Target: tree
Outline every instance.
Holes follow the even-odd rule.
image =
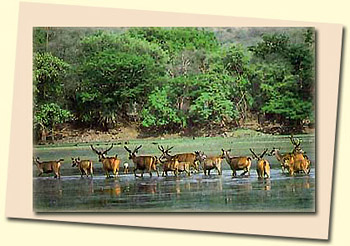
[[[106,129],[115,124],[118,118],[128,118],[128,113],[135,103],[141,108],[145,104],[149,94],[161,80],[165,73],[165,64],[167,59],[167,55],[158,45],[150,43],[146,41],[133,38],[126,34],[120,35],[109,33],[99,33],[95,35],[87,37],[82,41],[83,57],[79,70],[82,83],[76,95],[77,105],[77,111],[79,120],[91,124],[96,124]]]
[[[263,40],[255,46],[250,48],[254,55],[253,61],[254,65],[254,73],[252,77],[253,82],[259,86],[256,95],[261,98],[258,105],[255,105],[258,111],[270,114],[274,116],[274,120],[278,120],[283,124],[301,128],[303,120],[308,119],[313,119],[313,113],[314,69],[314,59],[312,43],[309,29],[303,32],[305,38],[303,42],[292,42],[288,36],[284,34],[275,34],[263,36]]]
[[[56,101],[61,95],[63,86],[62,85],[62,81],[69,67],[67,63],[60,59],[54,56],[50,53],[35,53],[34,56],[33,76],[34,74],[33,82],[35,103],[40,104],[49,101]]]
[[[47,130],[51,134],[57,124],[63,123],[72,119],[73,115],[67,110],[61,109],[59,105],[55,103],[47,103],[37,107],[36,111],[34,115],[34,129],[39,135],[42,141],[46,141],[46,136],[48,135]]]

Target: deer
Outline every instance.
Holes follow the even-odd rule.
[[[289,170],[289,174],[292,176],[296,173],[301,172],[299,171],[306,173],[304,174],[309,174],[310,170],[310,161],[308,158],[300,159],[296,159],[298,158],[294,155],[292,155],[290,156],[284,160],[285,162],[284,166],[285,165],[288,166]]]
[[[90,145],[91,149],[97,154],[99,158],[99,162],[101,162],[103,166],[103,170],[105,171],[106,178],[110,178],[111,177],[109,173],[110,172],[112,172],[116,179],[119,173],[120,159],[118,159],[118,155],[117,154],[113,157],[107,157],[105,156],[109,150],[110,151],[113,148],[114,144],[112,144],[109,148],[103,151],[100,151],[94,148],[93,145]]]
[[[133,172],[135,176],[136,177],[140,177],[136,174],[136,170],[141,170],[141,177],[143,177],[144,171],[150,172],[149,173],[151,178],[152,176],[152,171],[156,171],[158,178],[159,176],[159,172],[157,168],[158,158],[154,156],[150,155],[139,155],[141,156],[135,155],[139,152],[137,151],[143,146],[141,145],[134,149],[134,151],[132,151],[126,146],[124,146],[125,150],[129,153],[129,159],[133,161],[134,164],[134,168]]]
[[[165,160],[159,159],[159,161],[162,165],[163,163],[163,171],[162,176],[164,176],[164,173],[167,177],[168,175],[168,171],[173,171],[175,176],[176,176],[180,175],[178,174],[184,172],[189,176],[191,175],[190,172],[190,163],[188,162],[179,162],[178,159],[174,158],[166,159]]]
[[[260,155],[255,154],[255,153],[250,147],[250,151],[253,155],[253,158],[257,160],[257,174],[259,179],[261,178],[265,178],[265,176],[268,178],[270,178],[270,166],[269,162],[265,159],[263,159],[264,156],[268,150],[269,149],[265,149]]]
[[[244,170],[244,172],[240,175],[242,176],[247,173],[248,173],[248,177],[250,175],[251,159],[251,157],[247,156],[230,156],[230,149],[225,151],[224,149],[220,149],[222,150],[222,158],[223,156],[226,160],[232,171],[232,176],[235,177],[236,177],[236,171],[239,170]]]
[[[218,175],[222,175],[222,171],[221,164],[224,157],[223,155],[217,156],[208,156],[204,154],[204,152],[199,151],[195,151],[196,156],[196,160],[198,160],[201,164],[204,171],[204,175],[209,175],[210,177],[210,172],[212,169],[216,169],[218,173]]]
[[[93,164],[91,160],[80,160],[80,158],[73,158],[72,156],[72,167],[73,167],[77,166],[81,173],[81,177],[83,177],[84,173],[88,178],[89,174],[92,178],[93,176]]]
[[[294,148],[289,158],[286,158],[284,162],[289,167],[289,171],[290,175],[292,175],[296,172],[300,172],[301,171],[305,173],[305,174],[309,174],[310,170],[311,162],[307,155],[305,153],[300,146],[302,141],[298,140],[300,139],[294,138],[292,134],[289,138],[294,147]]]
[[[179,163],[177,159],[173,158],[164,160],[159,159],[160,163],[163,165],[163,169],[162,176],[168,176],[168,171],[172,171],[173,172],[175,176],[177,176],[179,171],[178,172]]]
[[[291,155],[291,153],[285,153],[283,154],[281,153],[279,148],[277,148],[273,147],[271,151],[268,155],[272,156],[274,155],[279,163],[281,164],[282,173],[285,173],[285,170],[289,170],[287,169],[289,168],[285,161],[287,158],[288,160]]]
[[[65,159],[60,159],[56,161],[40,161],[40,159],[38,156],[35,160],[35,163],[39,171],[38,177],[39,177],[44,173],[53,173],[55,174],[54,178],[59,178],[59,180],[61,176],[60,172],[61,162],[65,161],[63,160]]]
[[[179,163],[186,163],[190,165],[190,169],[191,167],[194,171],[199,172],[199,165],[197,164],[196,155],[195,153],[182,153],[173,155],[169,154],[172,152],[170,150],[175,146],[169,147],[171,148],[167,147],[165,150],[163,146],[158,146],[158,149],[162,152],[162,156],[161,154],[160,159],[168,159],[175,158],[177,159]],[[187,164],[182,164],[185,165]]]

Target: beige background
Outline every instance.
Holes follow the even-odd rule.
[[[122,238],[128,239],[124,243],[131,243],[135,238],[137,242],[148,243],[177,244],[189,240],[204,244],[233,242],[247,245],[258,242],[264,245],[279,245],[283,242],[287,244],[295,243],[295,240],[276,239],[257,237],[251,238],[244,236],[219,235],[213,234],[175,232],[133,229],[117,229],[113,227],[88,226],[65,224],[65,226],[53,223],[17,221],[7,221],[1,217],[1,226],[7,228],[2,238],[24,243],[28,241],[55,244],[62,243],[68,239],[73,241],[85,243],[102,243],[104,239],[111,243]],[[236,16],[275,18],[295,20],[328,22],[348,24],[347,15],[345,6],[335,8],[336,1],[320,10],[318,5],[293,1],[293,5],[284,3],[280,6],[267,6],[268,1],[264,2],[265,7],[256,5],[258,9],[264,11],[254,11],[246,7],[254,5],[250,4],[246,6],[234,4],[221,3],[221,1],[215,1],[216,7],[193,3],[193,7],[189,2],[176,1],[174,6],[163,6],[159,4],[153,5],[153,10],[161,10],[194,13],[222,14]],[[17,0],[4,8],[0,18],[6,18],[1,23],[8,27],[3,31],[1,48],[2,60],[1,69],[7,73],[2,73],[1,93],[2,106],[7,106],[1,111],[8,117],[3,117],[2,137],[6,139],[2,142],[3,171],[1,175],[1,198],[5,197],[6,174],[8,154],[8,145],[10,121],[9,121],[13,79],[16,36],[17,14],[18,9]],[[341,162],[345,164],[345,156],[339,155],[335,176],[337,190],[334,195],[333,230],[331,234],[332,243],[340,244],[342,235],[345,239],[347,229],[342,223],[346,223],[349,215],[346,209],[349,205],[347,200],[346,181],[340,182],[345,178],[346,172],[339,172],[343,169]],[[108,3],[104,6],[140,9],[149,9],[150,5],[132,5],[132,0],[127,3]],[[347,147],[345,143],[347,138],[344,127],[337,132],[339,137],[338,152]],[[342,104],[347,100],[344,95],[346,86],[346,73],[344,69],[342,87],[343,91]],[[74,1],[86,5],[94,1]],[[346,121],[346,116],[341,115],[340,120]],[[84,241],[80,233],[88,235]],[[2,200],[1,209],[4,205],[4,200]],[[43,1],[54,3],[56,1]],[[57,230],[59,237],[55,236]],[[99,6],[103,6],[99,1]],[[345,63],[346,58],[342,58]],[[69,3],[64,1],[60,3]],[[40,231],[39,235],[36,231]]]

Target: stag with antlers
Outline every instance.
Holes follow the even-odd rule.
[[[273,147],[271,151],[268,155],[271,156],[275,156],[278,162],[280,162],[282,171],[284,174],[286,169],[288,172],[288,165],[286,165],[286,161],[284,160],[289,159],[289,158],[292,154],[291,153],[287,153],[283,154],[281,153],[279,148],[277,148]]]
[[[289,168],[289,172],[292,176],[295,172],[299,172],[301,171],[305,173],[305,174],[309,174],[310,170],[311,162],[307,155],[304,152],[300,146],[301,142],[298,138],[294,138],[291,134],[290,139],[291,143],[293,144],[294,148],[289,158],[286,158],[284,162]]]
[[[136,170],[140,170],[141,172],[141,177],[143,177],[143,173],[146,172],[144,171],[149,172],[151,178],[152,176],[152,171],[156,171],[158,178],[159,176],[159,172],[157,168],[158,158],[154,156],[150,155],[143,155],[137,156],[138,150],[143,146],[141,145],[137,147],[132,151],[126,146],[124,146],[125,150],[129,153],[129,159],[133,161],[134,165],[134,169],[133,172],[136,178],[137,177],[139,176],[136,174]]]
[[[109,172],[112,172],[115,177],[117,177],[119,173],[120,159],[117,158],[118,154],[113,157],[106,157],[107,152],[111,150],[112,149],[114,145],[112,144],[109,148],[103,151],[98,150],[91,145],[90,146],[93,151],[98,155],[99,159],[99,160],[102,164],[107,178],[110,178]]]
[[[165,150],[163,146],[158,146],[158,148],[162,153],[161,157],[160,155],[160,160],[168,159],[167,160],[173,159],[177,159],[179,163],[180,167],[183,166],[183,168],[179,168],[180,173],[182,169],[184,172],[188,165],[196,172],[199,172],[199,169],[198,160],[196,160],[196,154],[194,153],[182,153],[173,155],[169,154],[172,152],[170,150],[174,147],[167,147]]]
[[[265,149],[260,155],[258,155],[250,148],[251,153],[253,154],[253,158],[257,160],[257,172],[258,178],[265,178],[265,175],[268,179],[270,176],[270,166],[269,162],[265,159],[263,159],[264,156],[268,150],[269,149]]]

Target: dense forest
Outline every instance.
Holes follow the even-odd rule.
[[[35,138],[45,141],[60,124],[68,123],[75,127],[108,131],[119,125],[134,124],[140,132],[146,132],[158,135],[165,133],[194,133],[196,128],[220,133],[228,130],[246,126],[249,122],[257,122],[258,125],[277,124],[281,133],[302,132],[305,126],[313,126],[315,119],[315,32],[313,28],[126,28],[76,28],[38,27],[33,29],[33,86],[34,100],[33,105]]]

